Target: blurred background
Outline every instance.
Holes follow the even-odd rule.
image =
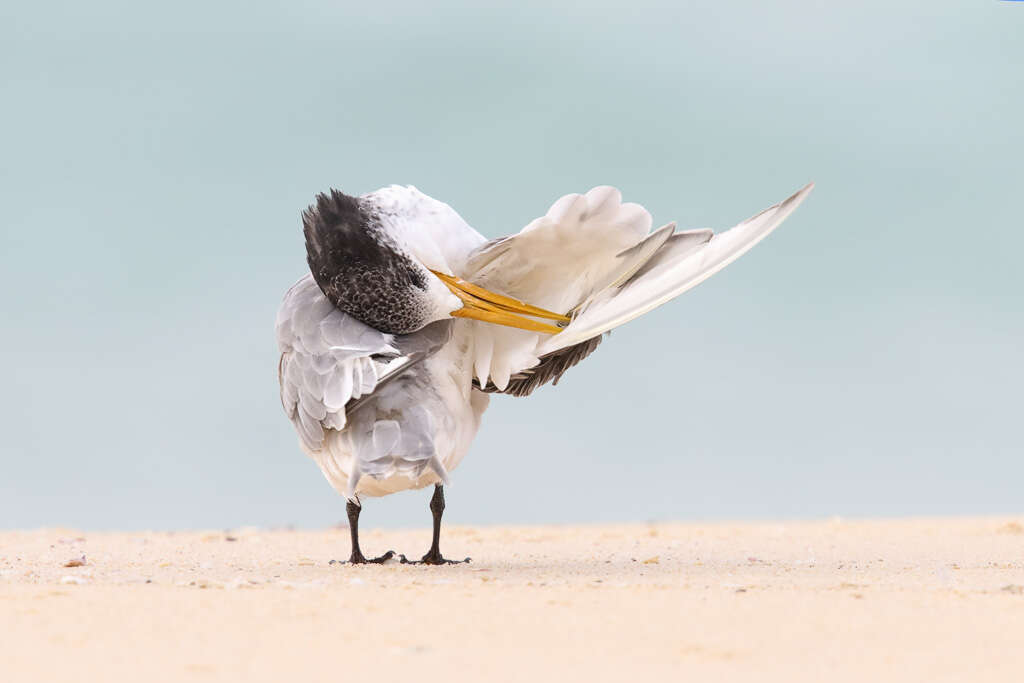
[[[777,233],[734,265],[690,293],[615,332],[588,361],[528,399],[495,397],[471,453],[454,475],[445,519],[472,524],[688,519],[1018,513],[1024,510],[1022,417],[1024,117],[1024,3],[987,1],[600,3],[517,2],[485,9],[475,2],[148,2],[8,2],[0,8],[0,276],[5,380],[0,391],[0,527],[171,528],[259,525],[325,526],[344,519],[344,503],[301,450],[279,404],[273,319],[284,291],[306,271],[299,215],[315,193],[333,186],[356,195],[390,183],[411,184],[448,203],[490,238],[518,230],[562,194],[610,183],[651,210],[657,225],[675,219],[683,227],[727,228],[814,180],[818,188]],[[363,523],[371,527],[428,525],[428,490],[368,501]]]

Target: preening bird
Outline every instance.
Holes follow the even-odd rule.
[[[673,222],[651,232],[652,217],[640,204],[624,203],[615,187],[600,187],[559,198],[546,213],[515,234],[488,241],[447,205],[410,187],[390,186],[355,198],[334,190],[319,195],[302,216],[309,273],[286,293],[276,321],[282,403],[299,436],[301,449],[314,459],[331,485],[347,499],[352,563],[382,562],[394,556],[393,551],[369,560],[361,552],[357,531],[362,498],[432,485],[433,544],[419,562],[445,564],[439,545],[444,483],[468,451],[492,392],[524,396],[561,375],[595,351],[604,334],[694,287],[742,255],[770,233],[807,197],[813,184],[729,230],[716,234],[708,229],[677,231]]]

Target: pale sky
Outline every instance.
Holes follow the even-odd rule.
[[[344,503],[300,450],[278,401],[273,321],[280,297],[305,269],[299,214],[317,192],[333,186],[355,195],[392,183],[412,184],[451,205],[488,237],[517,231],[561,195],[611,183],[653,212],[655,222],[725,229],[814,180],[815,193],[770,239],[698,289],[615,332],[587,362],[528,399],[494,398],[474,447],[452,479],[445,519],[475,524],[637,520],[1014,513],[1023,511],[1024,449],[1020,416],[1024,338],[1022,188],[1024,147],[1024,2],[845,3],[735,2],[591,4],[510,3],[502,10],[467,2],[399,3],[369,11],[366,3],[308,2],[154,4],[101,1],[23,4],[0,9],[1,150],[0,279],[6,300],[2,329],[10,377],[1,393],[0,527],[168,528],[273,525],[325,526],[344,519]],[[426,526],[429,490],[367,501],[365,526]]]

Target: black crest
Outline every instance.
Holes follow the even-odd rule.
[[[426,317],[422,295],[427,285],[423,271],[407,256],[401,253],[380,227],[379,222],[373,212],[358,199],[333,189],[317,196],[316,201],[302,215],[308,262],[313,277],[327,298],[337,307],[368,325],[387,333],[402,334],[413,332],[423,326]]]

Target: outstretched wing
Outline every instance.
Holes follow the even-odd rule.
[[[558,200],[545,215],[529,224],[520,233],[484,244],[467,259],[461,277],[495,291],[574,318],[560,334],[549,335],[489,325],[474,331],[473,359],[477,385],[482,389],[526,396],[537,387],[559,376],[594,351],[602,334],[637,317],[692,288],[746,252],[778,226],[804,199],[814,185],[808,185],[795,195],[718,236],[706,229],[677,232],[673,223],[650,233],[651,217],[640,205],[622,203],[619,191],[609,187],[597,187],[583,195],[568,195]]]
[[[580,307],[580,312],[563,332],[545,339],[539,349],[542,354],[548,354],[574,345],[619,326],[644,314],[696,286],[734,261],[752,248],[769,234],[802,203],[813,188],[812,182],[790,197],[730,229],[712,236],[711,231],[694,231],[676,234],[659,249],[626,281],[596,294]]]
[[[650,234],[651,216],[641,205],[622,202],[619,191],[611,187],[597,187],[584,194],[567,195],[557,200],[545,214],[533,221],[517,234],[484,244],[473,252],[456,275],[488,289],[552,311],[570,312],[595,294],[628,278],[668,239],[675,227],[670,224]],[[565,371],[567,359],[557,359],[548,364],[524,386],[522,372],[544,363],[538,350],[544,335],[533,332],[479,323],[474,330],[473,367],[480,388],[505,392],[515,377],[517,383],[510,392],[522,395],[543,382]],[[578,353],[571,357],[579,361]]]

